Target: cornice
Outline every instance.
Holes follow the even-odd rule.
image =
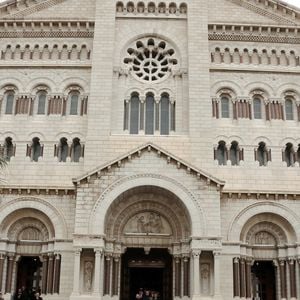
[[[59,187],[55,187],[51,186],[47,187],[46,186],[42,187],[36,186],[18,186],[14,185],[10,186],[6,186],[2,185],[4,186],[0,186],[0,195],[11,195],[9,194],[16,195],[26,195],[31,196],[46,195],[67,196],[74,196],[75,194],[75,189],[73,186]]]
[[[208,35],[209,40],[214,41],[233,41],[252,42],[271,43],[300,44],[300,26],[276,25],[264,25],[242,24],[233,24],[215,23],[213,24],[209,24],[208,27],[209,34]]]
[[[221,199],[244,199],[271,200],[275,200],[273,201],[282,200],[300,200],[300,191],[291,192],[283,191],[257,191],[233,190],[229,190],[223,189],[221,192]]]

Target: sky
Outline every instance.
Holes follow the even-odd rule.
[[[295,6],[298,6],[300,9],[300,0],[283,0],[286,2],[291,4]],[[0,3],[6,1],[4,0],[0,0]],[[212,0],[210,1],[215,1],[213,0]]]

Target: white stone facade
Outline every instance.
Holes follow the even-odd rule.
[[[18,289],[24,286],[40,288],[44,299],[62,300],[131,299],[141,270],[151,270],[162,278],[157,284],[163,300],[180,299],[300,299],[300,136],[300,86],[298,82],[300,71],[300,11],[277,0],[176,0],[172,1],[54,0],[10,0],[0,5],[0,153],[9,159],[8,165],[3,171],[0,189],[0,288],[6,299],[11,299]],[[36,264],[33,271],[23,271],[31,264]]]

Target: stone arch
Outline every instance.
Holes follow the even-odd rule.
[[[24,212],[26,216],[30,216],[41,221],[46,227],[49,233],[50,237],[58,239],[62,239],[67,238],[68,233],[67,230],[67,226],[64,218],[61,212],[57,209],[47,202],[41,199],[37,198],[31,198],[18,198],[8,202],[0,206],[0,233],[2,237],[6,237],[8,233],[9,227],[21,217],[19,216],[24,216]]]
[[[246,226],[252,222],[257,222],[257,220],[266,220],[271,222],[273,220],[277,220],[276,224],[282,228],[286,235],[287,241],[292,243],[300,240],[300,219],[298,215],[288,208],[275,202],[267,201],[253,204],[247,207],[237,214],[233,219],[229,227],[227,237],[228,241],[232,241],[239,242],[244,235],[243,234],[245,231]]]
[[[119,196],[133,188],[144,186],[152,186],[164,189],[177,196],[177,197],[188,212],[191,220],[191,235],[205,235],[206,231],[206,223],[204,214],[196,198],[185,186],[173,179],[164,176],[153,174],[145,174],[141,175],[135,175],[123,178],[117,181],[105,190],[95,204],[90,215],[89,222],[89,234],[105,234],[105,223],[106,213],[112,204]],[[195,232],[195,228],[197,228],[197,233]]]
[[[233,90],[231,91],[235,94],[233,95],[242,95],[242,90],[240,86],[234,82],[232,81],[218,81],[213,84],[211,88],[211,95],[213,96],[217,95],[220,90],[226,89]]]
[[[252,91],[260,90],[266,93],[267,94],[266,97],[271,97],[275,96],[275,92],[273,87],[266,83],[262,82],[252,82],[248,84],[244,87],[244,94],[246,95],[250,95]]]
[[[136,233],[141,233],[141,230],[145,230],[146,233],[166,234],[165,237],[169,236],[174,241],[189,240],[191,233],[191,223],[188,211],[178,197],[169,191],[155,186],[140,186],[129,190],[120,195],[110,206],[106,214],[105,223],[105,231],[107,239],[115,239],[122,240],[123,235],[127,232]],[[143,228],[139,228],[139,220],[143,220],[142,224]],[[159,220],[159,224],[154,220]],[[158,229],[157,225],[160,225]]]

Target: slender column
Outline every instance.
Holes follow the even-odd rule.
[[[0,256],[0,292],[3,292],[2,281],[3,283],[3,275],[4,267],[4,263],[6,256],[4,253],[1,253]]]
[[[94,294],[100,296],[100,290],[101,284],[100,280],[101,272],[101,261],[102,253],[103,255],[102,249],[96,249],[94,250],[95,254],[95,260],[94,277]]]
[[[105,264],[104,257],[104,253],[102,252],[100,259],[101,263],[100,264],[100,283],[99,288],[100,296],[103,296],[104,294],[104,286],[105,276],[104,272],[105,272],[104,266]]]
[[[245,298],[246,296],[246,278],[245,274],[246,276],[245,267],[245,260],[246,259],[242,258],[240,260],[240,294],[241,298]]]
[[[295,261],[294,259],[290,259],[289,262],[289,266],[290,284],[290,294],[291,298],[292,298],[296,299],[297,297],[296,277],[295,265]]]
[[[110,291],[111,271],[111,255],[107,254],[105,256],[105,268],[104,273],[105,271],[104,286],[104,295],[110,295]]]
[[[189,296],[189,286],[190,282],[189,269],[189,258],[187,257],[183,257],[183,296]]]
[[[174,256],[174,260],[175,278],[175,297],[180,297],[181,295],[181,261],[179,257],[177,255],[175,258]]]
[[[192,254],[193,258],[193,273],[194,277],[193,286],[193,295],[200,295],[201,291],[200,290],[200,259],[201,251],[199,250],[193,250]]]
[[[48,294],[52,294],[53,292],[53,281],[54,273],[53,275],[54,267],[54,256],[53,254],[49,254],[48,267],[47,284],[47,292]]]
[[[280,277],[281,285],[280,283],[281,289],[281,297],[282,299],[286,299],[287,297],[287,293],[286,276],[286,264],[285,260],[280,260],[279,263],[280,273]]]
[[[222,254],[218,251],[215,251],[213,252],[214,256],[214,296],[216,297],[221,295],[220,278],[220,271],[221,273],[220,266],[220,254]]]
[[[112,273],[112,295],[114,296],[118,295],[119,277],[119,272],[120,256],[118,255],[113,258]]]
[[[252,295],[251,294],[251,288],[252,284],[251,273],[252,260],[251,259],[247,259],[246,262],[246,297],[247,299],[251,299]]]
[[[8,256],[7,271],[6,284],[5,293],[11,293],[12,285],[13,268],[14,264],[14,255],[10,255]]]
[[[239,257],[238,259],[237,257],[233,259],[233,279],[234,293],[234,297],[240,297],[240,274],[239,261]]]
[[[48,267],[48,256],[46,255],[43,256],[42,269],[43,269],[42,272],[42,294],[46,294],[47,292],[47,283]]]
[[[54,284],[53,293],[59,293],[60,277],[61,258],[60,254],[56,254],[54,258],[54,281],[53,279]]]
[[[81,253],[82,249],[80,248],[78,249],[76,249],[74,255],[74,270],[73,287],[73,295],[79,295],[80,289],[80,265]]]

